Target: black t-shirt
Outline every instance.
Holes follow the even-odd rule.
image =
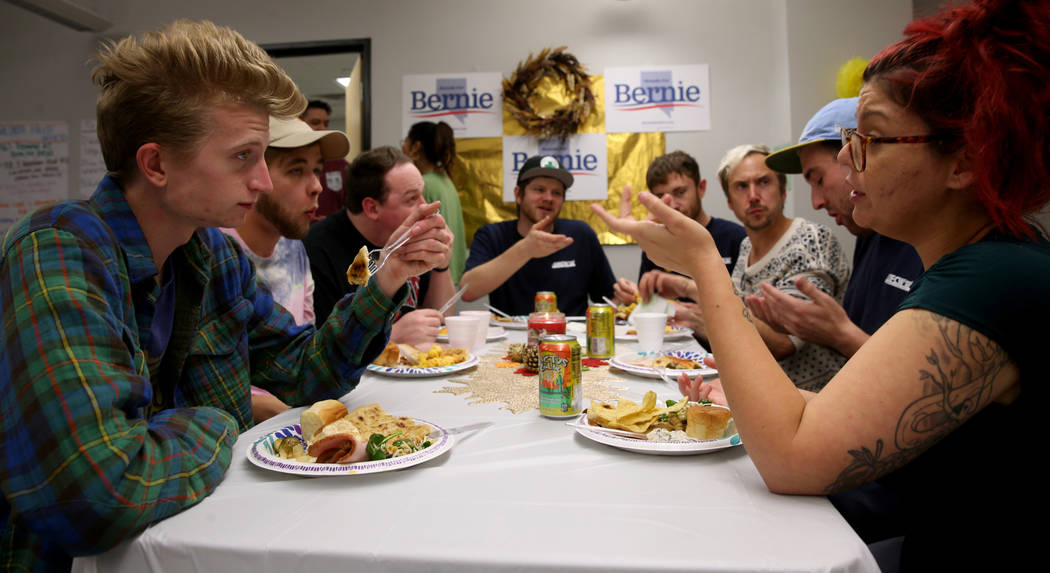
[[[555,219],[553,233],[570,236],[575,240],[570,246],[544,257],[531,259],[504,283],[488,294],[491,305],[511,315],[526,315],[534,309],[534,299],[536,291],[552,291],[556,293],[558,309],[568,315],[584,315],[588,306],[588,300],[601,301],[603,297],[612,297],[615,280],[609,263],[595,233],[586,222],[568,219]],[[517,219],[484,225],[475,234],[466,265],[467,271],[498,256],[523,238],[517,231]]]
[[[357,286],[349,284],[345,273],[363,244],[370,250],[380,247],[369,243],[350,221],[347,211],[343,209],[332,214],[312,226],[307,236],[303,239],[310,261],[311,273],[314,280],[314,310],[317,324],[322,323],[328,316],[337,302],[346,295],[355,291]],[[419,308],[425,298],[430,280],[430,272],[409,279],[409,296],[398,316]]]
[[[920,277],[899,309],[922,308],[970,327],[997,344],[1019,370],[1021,393],[1009,406],[993,402],[906,465],[878,480],[900,496],[906,513],[903,565],[914,570],[985,570],[1016,570],[1017,564],[1034,563],[1044,555],[1038,528],[1031,523],[1047,508],[1047,482],[1038,463],[1046,401],[1045,327],[1050,321],[1050,245],[1045,241],[1020,241],[993,232],[983,240],[943,256]],[[959,338],[950,323],[941,335],[954,343],[944,352],[930,356],[930,367],[916,374],[912,383],[939,390],[911,406],[936,423],[955,415],[962,415],[986,398],[978,393],[990,389],[983,381],[997,373],[991,350],[968,338]],[[976,368],[965,367],[956,355],[978,357]],[[919,432],[921,424],[904,429]]]

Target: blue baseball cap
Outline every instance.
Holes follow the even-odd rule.
[[[835,99],[820,109],[807,123],[797,144],[782,148],[767,156],[765,160],[766,166],[780,173],[802,173],[802,167],[797,150],[809,144],[824,141],[841,141],[840,128],[856,128],[856,115],[858,97]]]

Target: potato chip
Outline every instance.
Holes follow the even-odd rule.
[[[648,433],[664,414],[676,413],[686,407],[687,400],[682,400],[672,406],[664,408],[656,408],[657,397],[655,392],[647,391],[640,405],[623,398],[619,399],[616,406],[592,400],[591,406],[588,410],[588,421],[593,425],[642,433]]]

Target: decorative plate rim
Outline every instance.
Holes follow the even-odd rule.
[[[583,437],[602,444],[637,453],[664,455],[684,455],[714,452],[742,444],[738,432],[719,439],[683,442],[672,442],[650,441],[618,436],[577,426],[573,426],[574,430]],[[577,423],[587,425],[586,413],[582,413],[576,420]]]
[[[376,374],[394,377],[406,378],[429,377],[438,376],[458,372],[474,366],[478,364],[480,360],[478,356],[468,352],[468,357],[465,361],[452,365],[426,368],[396,367],[381,366],[374,364],[369,364],[367,370]]]
[[[625,371],[639,376],[660,379],[660,373],[650,367],[645,367],[632,364],[625,361],[625,357],[643,358],[643,353],[638,352],[617,355],[609,360],[610,365]],[[700,362],[708,353],[695,350],[677,349],[678,350],[660,351],[658,355],[670,355]],[[700,375],[707,376],[717,374],[717,369],[704,366],[705,368],[685,370],[675,370],[674,373],[685,373],[692,377]]]

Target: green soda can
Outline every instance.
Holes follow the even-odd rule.
[[[586,312],[587,338],[587,346],[588,356],[594,358],[611,358],[615,351],[615,311],[611,305],[602,303],[590,305]]]

